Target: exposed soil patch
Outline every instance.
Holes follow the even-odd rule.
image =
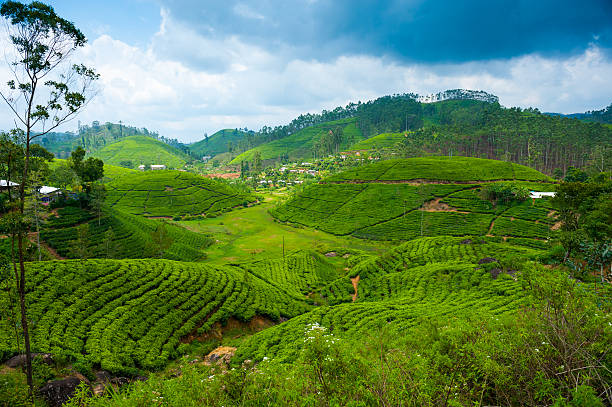
[[[228,366],[231,359],[238,348],[226,346],[222,346],[215,349],[206,356],[203,363],[209,365],[222,363]]]
[[[560,221],[555,223],[551,226],[551,230],[555,231],[560,229],[562,225],[562,222]]]
[[[256,316],[247,322],[240,321],[234,318],[229,318],[224,325],[219,322],[215,323],[209,331],[203,334],[198,335],[196,330],[191,334],[181,339],[181,343],[189,343],[195,340],[203,341],[213,339],[221,340],[228,331],[245,330],[252,332],[258,332],[271,326],[275,325],[275,322],[262,316]]]
[[[445,203],[441,202],[442,197],[436,199],[425,202],[419,210],[430,212],[450,212],[467,213],[469,212],[461,211],[457,209],[450,206]]]
[[[355,277],[350,279],[354,289],[354,293],[352,297],[352,301],[355,302],[356,302],[358,293],[358,284],[360,280],[360,276],[359,275]]]

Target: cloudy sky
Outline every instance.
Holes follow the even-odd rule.
[[[78,0],[54,0],[49,2],[59,15],[74,22],[88,36],[88,43],[77,58],[94,67],[101,75],[99,94],[78,118],[85,123],[95,120],[125,123],[158,131],[163,135],[191,143],[222,128],[246,127],[257,130],[264,125],[284,124],[303,112],[315,112],[388,94],[411,92],[426,94],[457,88],[483,90],[498,95],[504,106],[538,107],[543,111],[570,113],[602,108],[612,103],[612,0],[565,1],[561,0],[379,0],[110,0],[93,2]],[[7,128],[12,121],[5,108],[0,108],[0,127]],[[67,129],[77,128],[74,121]]]

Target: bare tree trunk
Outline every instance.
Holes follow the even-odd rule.
[[[28,324],[26,311],[25,292],[25,271],[23,251],[23,233],[20,231],[18,239],[20,270],[19,290],[21,317],[25,346],[26,360],[26,369],[27,381],[29,388],[29,396],[32,401],[33,399],[33,386],[32,363],[32,358],[30,346],[30,341]]]

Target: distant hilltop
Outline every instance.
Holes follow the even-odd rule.
[[[459,89],[455,89],[453,90],[447,90],[443,92],[423,96],[419,95],[415,95],[415,100],[422,103],[431,103],[449,100],[474,100],[492,103],[499,103],[499,98],[492,94],[482,91]]]

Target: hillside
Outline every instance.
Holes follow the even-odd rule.
[[[332,152],[341,151],[347,148],[354,143],[362,139],[361,133],[357,127],[355,119],[343,119],[328,122],[308,127],[286,137],[263,144],[247,151],[239,155],[230,162],[230,164],[239,164],[243,161],[250,162],[255,158],[255,154],[259,151],[262,160],[276,160],[281,161],[281,156],[288,160],[307,160],[316,157],[326,156]],[[329,142],[325,139],[328,135],[330,131],[335,131],[342,132],[338,143]]]
[[[91,212],[72,206],[56,209],[55,214],[50,216],[42,226],[40,237],[42,242],[60,256],[66,258],[73,258],[78,257],[73,251],[79,226],[86,225],[87,234],[86,238],[87,254],[88,258],[142,258],[155,257],[159,256],[159,250],[154,243],[152,235],[160,225],[159,221],[142,218],[109,208],[105,208],[100,219]],[[212,240],[208,237],[174,225],[164,225],[171,243],[168,249],[164,251],[162,257],[168,259],[190,261],[198,261],[206,258],[205,249],[212,244]]]
[[[237,146],[239,142],[251,134],[241,130],[235,129],[223,129],[204,139],[192,144],[188,144],[189,151],[195,156],[200,157],[209,156],[213,157],[219,154],[229,152],[233,147]]]
[[[110,164],[104,163],[104,176],[102,180],[104,182],[108,182],[112,180],[123,176],[137,173],[137,170],[127,168]],[[49,163],[49,169],[53,170],[62,164],[67,164],[67,159],[62,159],[56,158]],[[50,186],[56,186],[55,184]]]
[[[386,335],[400,335],[424,320],[438,318],[458,318],[476,315],[498,316],[515,312],[525,299],[521,281],[517,279],[516,270],[508,271],[504,260],[508,258],[527,260],[536,256],[538,251],[505,244],[467,241],[461,238],[439,237],[417,239],[399,246],[380,256],[358,263],[347,276],[338,280],[321,290],[322,297],[328,299],[333,306],[317,308],[303,315],[254,335],[239,347],[235,363],[240,363],[243,359],[260,360],[266,358],[289,362],[294,361],[300,354],[304,335],[308,335],[309,327],[318,326],[323,327],[330,339],[361,341],[362,336],[380,330],[384,323]],[[355,285],[350,280],[360,276]]]
[[[101,159],[107,164],[132,168],[136,168],[140,165],[162,164],[170,168],[182,168],[189,158],[181,151],[167,144],[147,136],[134,136],[121,139],[98,150],[88,155]]]
[[[255,201],[253,196],[239,191],[227,184],[185,172],[177,171],[147,171],[119,178],[107,184],[108,194],[107,203],[112,207],[128,213],[153,217],[170,217],[186,215],[199,215],[220,212]]]
[[[310,308],[303,300],[291,296],[253,275],[246,275],[243,270],[233,267],[158,260],[77,260],[33,263],[29,265],[28,294],[30,317],[37,322],[31,332],[34,351],[50,352],[79,362],[82,367],[94,365],[116,374],[136,374],[140,368],[150,369],[163,367],[168,361],[180,355],[184,338],[204,335],[218,324],[233,319],[247,322],[257,315],[274,321],[299,315]],[[5,325],[0,330],[0,351],[9,354],[16,351],[13,331]]]
[[[385,148],[391,148],[401,141],[406,137],[406,133],[402,132],[400,133],[383,133],[358,142],[350,147],[350,150],[371,150]]]
[[[90,125],[82,125],[77,133],[70,132],[60,133],[53,132],[41,137],[39,143],[58,158],[68,158],[71,152],[75,150],[77,146],[81,146],[89,152],[96,151],[125,137],[138,136],[145,136],[155,138],[159,137],[156,132],[151,132],[145,128],[139,128],[123,124],[109,123],[100,124],[96,121]]]
[[[535,205],[528,201],[495,204],[481,197],[480,190],[490,183],[501,183],[511,181],[526,188],[545,191],[554,190],[554,186],[549,184],[550,178],[530,168],[506,162],[462,157],[430,157],[385,161],[367,165],[339,173],[308,187],[271,212],[279,221],[312,227],[337,235],[351,235],[362,238],[381,240],[407,240],[420,236],[451,235],[455,236],[478,235],[500,236],[506,239],[515,237],[522,238],[545,239],[552,233],[550,227],[554,222],[548,200],[538,200]]]

